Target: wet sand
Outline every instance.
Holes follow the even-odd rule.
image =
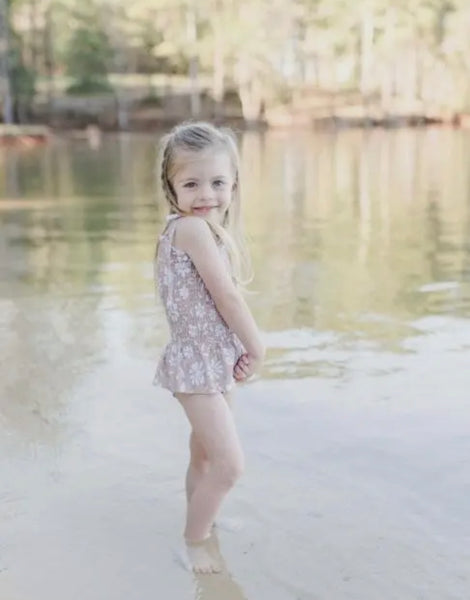
[[[423,319],[414,325],[423,333],[405,341],[403,354],[378,353],[358,345],[342,357],[347,377],[259,381],[238,388],[236,414],[247,457],[247,472],[224,506],[223,515],[240,518],[244,523],[240,532],[218,532],[229,575],[193,578],[177,561],[184,511],[183,479],[187,456],[187,426],[179,407],[167,393],[149,385],[153,362],[123,356],[94,367],[67,398],[67,409],[51,418],[45,400],[39,398],[36,407],[23,404],[14,415],[2,413],[2,527],[0,597],[9,600],[198,599],[298,599],[465,600],[470,588],[470,470],[468,459],[470,448],[468,343],[467,321]]]

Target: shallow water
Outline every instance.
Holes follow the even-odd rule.
[[[164,217],[153,179],[155,147],[151,136],[108,136],[93,150],[85,140],[59,138],[46,148],[1,150],[0,249],[0,393],[0,521],[0,597],[11,600],[196,599],[347,600],[467,599],[470,582],[470,408],[470,133],[430,129],[421,131],[363,132],[309,135],[287,133],[245,134],[241,139],[245,219],[256,275],[249,301],[270,350],[261,376],[237,390],[237,418],[247,458],[247,472],[224,506],[223,515],[238,517],[244,525],[237,533],[220,530],[219,538],[229,575],[195,580],[178,564],[177,553],[184,512],[183,478],[187,456],[187,423],[169,393],[151,386],[154,367],[168,332],[160,305],[155,306],[151,262],[155,239]]]

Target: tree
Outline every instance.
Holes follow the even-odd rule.
[[[448,111],[468,110],[470,102],[470,0],[356,0],[195,0],[67,0],[0,0],[0,74],[5,99],[13,92],[11,60],[27,69],[17,69],[21,90],[31,89],[32,75],[47,76],[52,96],[54,74],[66,72],[73,78],[72,90],[85,92],[110,88],[107,77],[110,72],[124,76],[136,73],[147,75],[151,84],[155,73],[177,74],[190,95],[193,115],[198,114],[200,93],[206,91],[213,96],[216,117],[222,118],[223,101],[227,90],[236,92],[240,98],[244,119],[259,122],[265,106],[296,104],[306,87],[318,95],[316,100],[350,94],[356,104],[382,106],[382,112],[392,112],[399,107],[408,109],[438,107]],[[11,57],[3,50],[13,43],[13,30],[18,32],[17,55]],[[121,114],[125,115],[127,98],[123,84],[121,97],[116,91]],[[3,108],[8,112],[9,100],[4,100]],[[11,29],[7,28],[9,10]]]
[[[35,72],[31,69],[26,67],[22,58],[19,48],[19,40],[17,35],[12,32],[11,39],[11,45],[9,55],[9,65],[11,92],[13,100],[13,112],[14,120],[18,122],[24,122],[28,120],[31,107],[35,92]]]
[[[10,36],[9,27],[9,6],[7,0],[0,0],[0,63],[1,93],[3,122],[9,124],[13,122],[13,108],[9,67],[9,51],[10,47],[9,40]]]
[[[74,80],[68,92],[77,93],[108,91],[112,89],[107,80],[109,62],[112,56],[112,52],[110,43],[102,25],[102,16],[100,11],[93,0],[80,0],[80,5],[76,7],[73,13],[75,25],[66,49],[65,58],[67,73]]]

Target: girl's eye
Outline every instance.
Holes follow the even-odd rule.
[[[193,188],[195,186],[195,182],[188,182],[183,186],[186,188]]]
[[[216,180],[215,182],[214,180],[214,186],[215,184],[218,188],[219,187],[223,186],[225,182],[222,180]]]

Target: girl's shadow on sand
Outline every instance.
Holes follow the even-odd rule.
[[[216,532],[213,532],[211,541],[212,543],[211,551],[215,552],[221,562],[222,570],[219,574],[205,575],[194,574],[196,584],[195,591],[195,600],[247,600],[246,596],[241,588],[233,579],[227,568],[225,561],[220,551],[218,538]]]

